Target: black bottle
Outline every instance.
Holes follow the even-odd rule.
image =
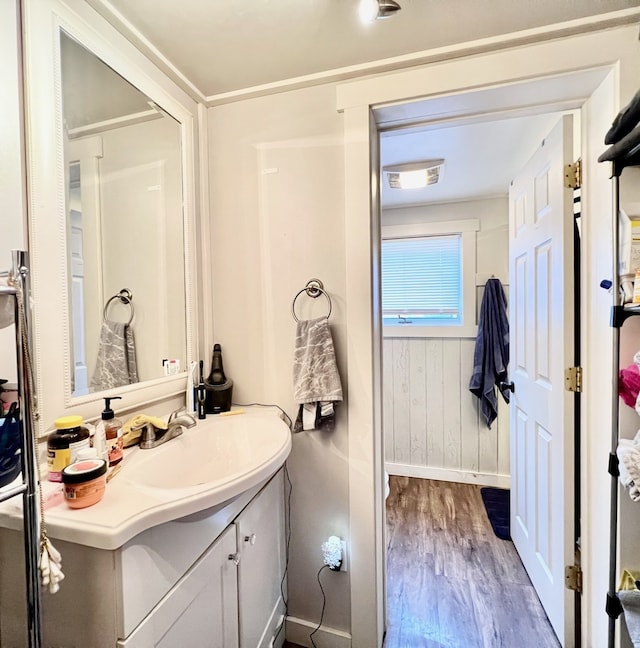
[[[208,385],[222,385],[226,382],[226,378],[224,372],[222,358],[222,353],[220,344],[215,344],[213,348],[211,368],[207,381]]]
[[[209,375],[205,382],[206,397],[205,402],[206,412],[214,414],[230,410],[232,397],[233,381],[227,378],[224,372],[222,357],[222,353],[220,344],[215,344],[213,348],[211,367]]]

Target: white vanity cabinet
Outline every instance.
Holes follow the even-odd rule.
[[[62,554],[65,579],[56,595],[42,594],[43,648],[94,648],[279,648],[284,643],[284,628],[274,637],[284,618],[281,584],[285,563],[284,476],[281,469],[270,480],[247,491],[225,506],[209,509],[147,529],[118,549],[109,551],[53,539]],[[22,648],[25,644],[24,573],[21,558],[22,534],[8,529],[0,529],[0,645],[4,648]]]
[[[281,470],[246,506],[216,540],[126,638],[117,642],[118,648],[238,648],[269,648],[284,642],[284,629],[280,632],[276,644],[271,643],[284,619],[284,606],[281,589],[285,560],[283,477]],[[158,580],[153,576],[154,568],[150,563],[146,568],[140,563],[140,555],[137,551],[132,555],[123,557],[125,565],[129,557],[133,562],[124,570],[123,595],[123,609],[131,611],[145,591],[147,595],[155,588],[149,584]],[[171,537],[173,554],[177,549],[177,538]],[[210,522],[215,515],[192,523]],[[131,551],[133,547],[126,547],[124,552]]]
[[[236,553],[236,525],[230,525],[176,585],[144,619],[126,640],[117,641],[118,648],[146,648],[152,646],[160,648],[200,648],[205,645],[214,648],[238,647],[238,627],[237,570],[234,560]]]
[[[272,639],[283,622],[285,614],[283,596],[286,586],[283,577],[285,561],[284,507],[282,470],[238,517],[235,522],[238,551],[238,584],[240,648],[271,648]],[[280,646],[284,638],[284,627],[278,636]]]

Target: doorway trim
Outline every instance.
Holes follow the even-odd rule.
[[[384,533],[383,448],[381,420],[380,332],[376,326],[380,289],[373,251],[378,243],[379,225],[376,109],[395,103],[408,103],[420,98],[464,94],[480,89],[507,87],[566,75],[570,76],[588,69],[607,68],[617,79],[612,106],[617,109],[619,96],[628,97],[635,91],[632,65],[637,55],[637,28],[635,24],[435,64],[337,86],[337,109],[344,113],[346,277],[349,444],[349,497],[352,568],[351,574],[352,644],[353,648],[381,646],[384,634]],[[589,414],[583,410],[583,473],[582,501],[591,503],[590,494],[602,484],[591,468]],[[600,528],[607,510],[596,509],[585,504],[583,532]],[[583,619],[600,612],[585,591],[583,599]],[[587,627],[582,639],[597,646],[600,623],[596,628]],[[583,303],[594,302],[589,273],[584,273],[587,299]],[[602,404],[603,386],[594,380],[590,388]],[[585,534],[583,558],[590,559],[589,536]],[[589,259],[589,242],[585,241],[584,269]],[[549,97],[540,102],[549,111],[554,98]],[[585,365],[589,363],[589,347],[585,345]],[[590,402],[588,385],[583,402]],[[584,105],[590,98],[586,95],[578,105]],[[586,132],[588,125],[582,124],[582,133]],[[596,567],[587,563],[584,570]],[[639,10],[633,16],[634,22],[640,14]],[[605,382],[604,391],[612,388]],[[592,172],[591,178],[602,176]]]

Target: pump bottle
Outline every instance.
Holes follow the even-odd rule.
[[[122,460],[123,456],[123,448],[122,423],[120,419],[116,418],[113,409],[111,409],[111,401],[115,399],[121,399],[121,397],[104,397],[105,407],[101,414],[101,420],[96,424],[94,446],[97,447],[99,456],[108,460],[109,466],[114,466]],[[104,442],[104,450],[101,450],[100,445]],[[106,456],[104,456],[106,450]]]

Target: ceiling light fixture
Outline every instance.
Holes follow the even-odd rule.
[[[410,189],[423,188],[430,185],[436,184],[442,180],[445,159],[432,160],[388,166],[383,167],[383,171],[386,176],[389,187],[393,189]]]
[[[360,17],[363,22],[372,22],[377,19],[381,19],[391,17],[401,10],[400,4],[395,0],[360,0],[359,11]]]

